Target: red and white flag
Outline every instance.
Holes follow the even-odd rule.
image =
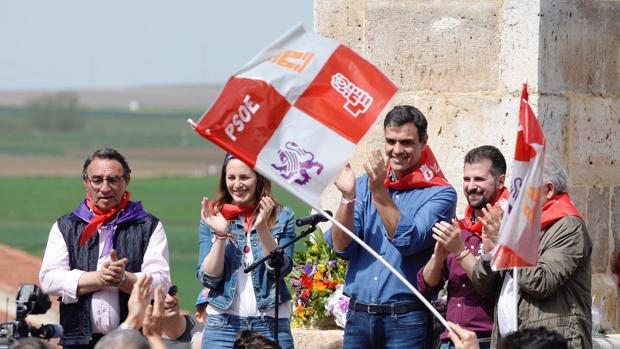
[[[493,259],[493,268],[497,270],[518,267],[536,266],[538,258],[538,248],[540,235],[542,204],[543,166],[545,146],[545,139],[540,126],[528,102],[527,84],[524,84],[520,103],[519,120],[508,209],[502,220],[499,241],[499,248]]]
[[[228,81],[215,102],[194,127],[197,132],[282,187],[315,207],[320,205],[319,195],[336,176],[359,142],[376,120],[382,110],[397,91],[396,87],[374,66],[337,41],[308,32],[300,24],[259,54]]]

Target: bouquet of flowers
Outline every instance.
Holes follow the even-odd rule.
[[[342,305],[345,301],[344,316],[348,305],[348,298],[342,294],[342,287],[346,271],[346,262],[338,259],[334,253],[324,240],[322,232],[318,230],[304,242],[306,248],[295,253],[294,259],[295,267],[289,276],[289,283],[293,296],[293,311],[291,317],[291,323],[293,328],[308,327],[317,327],[330,317],[335,317],[338,326],[344,327],[342,311]],[[342,321],[337,321],[339,316]]]

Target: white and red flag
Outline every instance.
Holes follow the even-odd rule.
[[[325,187],[332,181],[349,158],[358,143],[374,123],[382,110],[397,91],[396,87],[374,66],[337,41],[307,32],[301,24],[260,53],[229,80],[214,103],[195,126],[196,131],[271,180],[313,206],[318,207],[320,203],[319,196]]]
[[[508,209],[502,221],[499,239],[499,248],[493,259],[493,268],[497,270],[518,267],[536,266],[538,258],[538,248],[540,235],[542,204],[543,166],[545,146],[545,139],[541,128],[528,102],[527,84],[524,84],[520,102],[519,123],[517,135]]]

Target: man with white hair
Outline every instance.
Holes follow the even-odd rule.
[[[592,245],[584,221],[567,193],[567,175],[558,162],[550,158],[545,158],[543,177],[543,203],[537,267],[518,269],[518,294],[509,292],[512,276],[510,271],[492,271],[490,261],[496,249],[482,256],[475,266],[472,275],[472,284],[482,294],[499,294],[499,302],[496,308],[491,348],[501,348],[499,339],[515,331],[542,326],[558,332],[567,339],[570,348],[592,348],[591,327],[591,255]],[[498,235],[502,210],[493,208],[483,222],[483,233],[492,237]],[[518,305],[517,318],[517,328],[513,328],[514,322],[510,321],[515,315],[501,305],[507,297],[515,297]]]

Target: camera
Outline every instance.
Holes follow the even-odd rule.
[[[8,348],[14,342],[26,337],[38,337],[44,339],[56,338],[62,336],[62,327],[57,324],[53,324],[43,325],[39,328],[32,327],[27,323],[25,319],[28,314],[45,314],[50,307],[51,303],[49,296],[43,293],[38,286],[31,284],[24,284],[19,287],[16,299],[16,320],[7,322],[0,324],[0,349]]]

